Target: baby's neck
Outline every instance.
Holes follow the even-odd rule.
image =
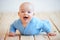
[[[22,23],[23,27],[25,28],[26,27],[28,23]]]
[[[27,25],[28,24],[23,24],[24,29]]]

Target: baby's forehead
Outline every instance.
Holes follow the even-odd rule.
[[[25,2],[21,4],[20,7],[25,6],[33,6],[32,3],[28,2]]]
[[[28,10],[26,9],[34,10],[33,5],[31,3],[27,2],[23,3],[20,5],[20,10]]]

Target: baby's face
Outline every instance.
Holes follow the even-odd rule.
[[[31,4],[24,4],[22,5],[21,5],[19,10],[19,14],[18,14],[23,23],[27,23],[32,19],[33,15],[33,8]]]

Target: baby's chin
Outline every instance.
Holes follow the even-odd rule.
[[[28,19],[24,20],[24,23],[29,23],[30,21],[31,20]]]

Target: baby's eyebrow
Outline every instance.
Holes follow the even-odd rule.
[[[23,9],[21,9],[21,11],[26,11]]]
[[[21,9],[19,10],[23,10],[25,9]]]
[[[21,11],[25,11],[27,10],[21,9]],[[28,10],[26,11],[30,11],[32,10]]]

